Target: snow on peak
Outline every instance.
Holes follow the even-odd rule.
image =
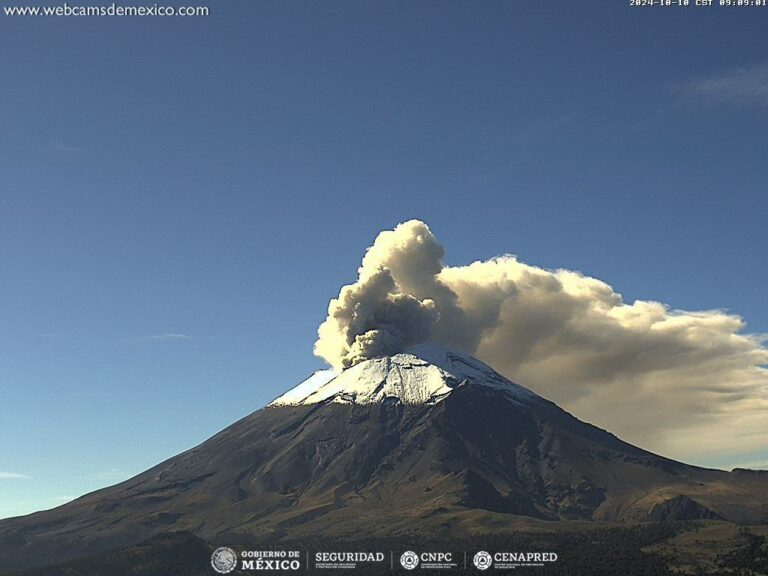
[[[319,370],[301,383],[273,401],[268,406],[306,405],[327,402],[369,404],[397,399],[404,404],[434,404],[446,398],[455,387],[467,385],[480,385],[504,391],[511,397],[518,400],[535,398],[535,394],[503,377],[488,366],[470,356],[454,352],[428,341],[415,346],[400,354],[363,361],[339,373],[333,370]]]

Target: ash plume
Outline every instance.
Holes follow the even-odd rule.
[[[320,326],[314,352],[339,370],[369,358],[396,353],[428,339],[480,358],[506,376],[565,406],[576,414],[645,447],[674,456],[708,455],[714,457],[768,445],[768,355],[764,336],[744,334],[745,322],[738,316],[719,310],[685,312],[651,300],[626,301],[607,283],[568,269],[548,270],[522,263],[515,256],[507,255],[450,268],[443,264],[444,250],[425,223],[414,219],[380,233],[364,257],[355,283],[342,287],[338,297],[330,302],[327,319]]]

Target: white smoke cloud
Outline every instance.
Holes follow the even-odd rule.
[[[763,336],[744,334],[745,323],[740,317],[719,310],[692,312],[673,310],[659,302],[639,300],[628,304],[606,283],[571,270],[547,270],[523,263],[509,255],[458,267],[443,266],[444,251],[424,222],[412,220],[380,234],[364,256],[356,283],[343,287],[338,297],[330,302],[328,316],[319,329],[314,352],[339,369],[368,358],[395,353],[426,339],[475,355],[508,377],[553,400],[578,416],[645,448],[683,459],[729,457],[735,465],[740,454],[768,447],[768,353]]]

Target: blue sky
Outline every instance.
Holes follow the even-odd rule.
[[[322,365],[311,353],[316,329],[341,284],[353,281],[363,251],[379,231],[414,216],[427,222],[447,249],[452,266],[509,252],[536,266],[574,268],[611,283],[628,300],[648,297],[685,309],[727,308],[747,319],[749,332],[768,332],[766,255],[768,68],[765,9],[632,9],[622,2],[309,2],[214,0],[208,19],[0,18],[0,133],[0,518],[44,508],[134,474],[200,441],[261,406]]]

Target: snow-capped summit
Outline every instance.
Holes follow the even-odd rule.
[[[320,370],[298,385],[273,401],[268,406],[305,405],[326,402],[368,404],[389,401],[399,401],[405,404],[434,404],[444,399],[457,387],[471,385],[480,385],[504,391],[514,399],[528,399],[537,397],[534,393],[506,379],[491,368],[473,357],[452,351],[431,342],[427,342],[413,347],[404,352],[389,357],[375,358],[361,362],[339,373],[333,370]]]
[[[199,548],[218,546],[224,533],[279,543],[314,539],[319,534],[338,541],[367,537],[401,543],[405,527],[414,534],[441,532],[449,538],[478,537],[478,525],[499,536],[557,519],[582,534],[586,522],[724,520],[751,525],[768,524],[768,478],[756,472],[727,472],[693,467],[649,453],[580,420],[555,405],[516,385],[473,358],[427,343],[393,356],[364,361],[340,373],[320,371],[264,409],[257,410],[201,444],[112,487],[101,489],[57,508],[23,517],[0,520],[0,574],[33,568],[33,574],[50,574],[45,566],[69,562],[68,566],[90,566],[81,554],[103,554],[121,546],[146,546],[156,540],[156,550],[166,553],[171,534],[187,534]],[[118,551],[117,557],[135,557]]]

